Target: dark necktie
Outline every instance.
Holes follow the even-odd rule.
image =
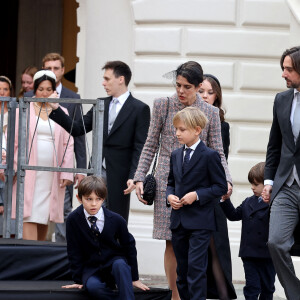
[[[188,164],[190,160],[190,155],[192,151],[192,150],[193,149],[187,148],[185,150],[185,155],[183,161],[182,170],[184,174],[187,169]]]
[[[89,216],[88,219],[90,221],[91,225],[91,229],[94,235],[95,234],[97,236],[99,236],[100,232],[99,229],[96,224],[97,220],[97,217],[93,216]]]

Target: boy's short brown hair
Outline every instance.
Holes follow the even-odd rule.
[[[260,162],[251,168],[248,174],[248,181],[252,184],[259,184],[264,183],[264,174],[265,162]]]
[[[208,121],[208,120],[204,113],[198,108],[194,107],[187,107],[177,113],[176,114],[173,119],[173,125],[176,126],[176,123],[177,125],[179,121],[182,121],[187,127],[191,129],[195,129],[198,125],[202,130],[206,125]]]
[[[102,178],[92,175],[84,178],[80,183],[78,187],[78,196],[81,200],[83,196],[88,196],[94,192],[97,196],[103,199],[105,199],[107,195],[107,189],[105,184]]]

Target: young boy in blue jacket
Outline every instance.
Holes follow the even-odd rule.
[[[239,255],[243,261],[246,283],[243,291],[246,300],[262,299],[267,300],[273,299],[273,294],[275,290],[274,282],[276,273],[269,252],[267,245],[269,228],[269,205],[263,201],[261,196],[264,186],[264,162],[260,162],[251,168],[248,175],[248,179],[251,184],[251,188],[254,194],[243,201],[241,205],[235,209],[229,198],[220,204],[227,218],[231,221],[237,221],[242,220],[242,229]]]
[[[72,276],[76,284],[64,286],[66,288],[86,288],[92,298],[104,300],[116,299],[123,300],[134,300],[133,286],[145,290],[150,289],[139,281],[137,258],[137,254],[134,237],[128,231],[125,219],[119,215],[110,211],[102,206],[107,194],[106,186],[101,178],[94,176],[88,176],[81,181],[78,187],[78,193],[77,197],[81,205],[70,214],[67,220],[66,226],[67,248]],[[115,291],[116,285],[118,289]]]
[[[172,152],[170,163],[170,170],[167,187],[166,195],[168,204],[172,206],[170,228],[172,232],[172,243],[177,262],[177,285],[181,300],[206,300],[207,284],[206,274],[208,259],[208,248],[212,233],[215,229],[214,200],[227,193],[227,185],[226,178],[219,154],[215,151],[207,147],[200,139],[200,134],[202,130],[206,125],[207,119],[203,113],[196,107],[186,107],[174,116],[173,123],[176,129],[176,134],[178,141],[184,146]]]

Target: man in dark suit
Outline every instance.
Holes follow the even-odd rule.
[[[103,144],[103,172],[106,177],[108,190],[107,207],[111,210],[121,215],[128,221],[130,201],[130,193],[135,187],[133,179],[137,166],[140,154],[146,139],[150,120],[150,110],[149,106],[139,100],[135,99],[128,90],[128,85],[131,78],[131,71],[128,65],[120,61],[112,61],[106,63],[102,69],[105,70],[103,78],[103,85],[109,97],[104,98],[104,121]],[[74,122],[72,132],[72,136],[79,136],[92,130],[93,120],[93,108],[83,117],[85,126],[80,122]],[[69,132],[71,131],[72,123],[70,118],[59,108],[57,104],[54,104],[50,118],[59,124]]]
[[[63,86],[61,82],[65,70],[64,67],[64,57],[57,53],[49,53],[44,56],[42,63],[42,68],[49,70],[55,73],[56,77],[56,91],[60,99],[61,98],[67,98],[80,99],[80,96],[78,94]],[[56,224],[55,233],[55,238],[57,242],[66,242],[66,227],[65,223],[68,216],[72,210],[73,189],[73,185],[68,185],[70,186],[66,186],[66,192],[64,202],[64,224]],[[77,168],[86,168],[86,153],[85,140],[84,136],[74,138],[74,148],[76,163]],[[61,106],[65,107],[68,111],[70,117],[80,122],[81,118],[82,105],[78,103],[79,104],[69,103],[61,103]],[[74,182],[77,183],[76,187],[85,176],[82,174],[75,174]],[[25,97],[33,97],[33,91],[30,91],[24,94]]]
[[[273,114],[273,119],[267,151],[264,181],[265,186],[263,192],[264,201],[269,202],[271,207],[269,238],[268,244],[271,256],[273,260],[278,277],[285,291],[287,298],[293,300],[300,299],[300,281],[296,276],[290,253],[291,248],[294,243],[293,233],[296,226],[299,221],[300,201],[300,138],[299,138],[300,126],[300,47],[294,47],[285,51],[282,56],[280,63],[283,71],[282,76],[286,81],[287,87],[290,89],[276,95],[274,103]]]
[[[185,145],[171,153],[170,168],[166,193],[167,205],[172,205],[170,230],[172,230],[172,243],[177,262],[177,287],[181,299],[200,300],[205,300],[207,295],[206,286],[207,286],[206,273],[208,261],[208,249],[212,232],[216,229],[214,211],[214,200],[223,195],[227,192],[227,185],[225,173],[219,154],[215,151],[207,147],[199,138],[201,131],[207,123],[207,119],[203,113],[197,107],[186,107],[175,115],[173,122],[176,129],[176,135],[180,143]]]

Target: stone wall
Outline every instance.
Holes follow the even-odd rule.
[[[101,86],[101,67],[108,59],[118,59],[126,61],[131,67],[134,74],[130,89],[135,96],[152,106],[153,98],[174,94],[174,86],[161,75],[174,69],[181,63],[190,60],[196,60],[203,66],[204,72],[216,75],[219,79],[223,88],[226,117],[231,127],[231,143],[229,157],[229,165],[234,184],[233,202],[237,205],[247,196],[252,195],[247,179],[248,170],[256,163],[265,160],[265,154],[272,117],[272,107],[275,94],[286,89],[279,64],[280,56],[284,50],[299,43],[299,24],[292,6],[281,0],[147,0],[89,1],[79,0],[78,20],[81,31],[78,36],[78,56],[77,83],[80,94],[87,98],[106,95]],[[152,208],[142,206],[132,194],[130,222],[129,226],[137,240],[139,256],[140,272],[146,274],[163,274],[163,257],[164,241],[151,240],[152,222]],[[232,251],[234,280],[244,280],[243,269],[238,254],[240,231],[240,222],[229,223],[229,228]]]

